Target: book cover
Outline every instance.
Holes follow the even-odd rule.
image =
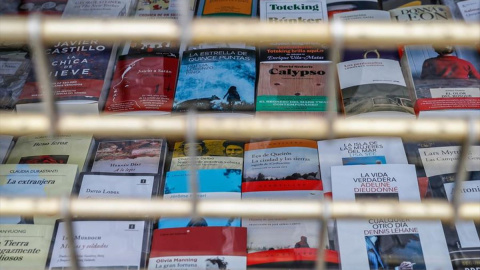
[[[30,136],[25,136],[19,137],[8,158],[6,164],[43,164],[47,163],[52,164],[77,164],[79,171],[82,171],[86,163],[86,159],[92,142],[92,135],[65,135],[53,137],[29,135]]]
[[[197,171],[198,194],[197,195],[200,200],[219,200],[217,199],[237,200],[241,200],[241,187],[242,175],[241,170],[229,169],[211,169],[207,170],[201,170]],[[236,227],[240,227],[240,218],[230,217],[217,218],[205,217],[200,217],[196,219],[188,218],[174,218],[166,217],[160,219],[158,225],[159,229],[167,228],[190,227],[232,226]],[[167,172],[166,177],[163,198],[165,200],[187,200],[191,199],[189,183],[190,171],[173,171]]]
[[[52,225],[46,225],[20,224],[10,225],[2,224],[0,227],[0,266],[4,269],[20,269],[43,270],[47,259],[54,226]]]
[[[465,47],[443,46],[407,46],[402,61],[402,65],[406,67],[404,71],[409,85],[416,97],[415,109],[420,115],[424,111],[459,110],[469,109],[474,111],[480,109],[480,54],[474,49]]]
[[[88,173],[81,173],[76,184],[76,190],[74,193],[78,194],[78,198],[123,198],[150,199],[157,195],[160,180],[158,175],[154,174],[124,174],[118,175],[118,174]]]
[[[172,108],[177,76],[178,62],[178,57],[173,53],[157,53],[151,54],[120,56],[118,60],[105,106],[104,111],[108,113],[170,113]],[[148,51],[152,45],[148,44],[145,50]]]
[[[135,6],[136,0],[117,0],[113,1],[107,0],[99,0],[95,1],[85,0],[68,0],[67,4],[64,11],[62,15],[63,18],[78,17],[87,17],[108,18],[129,16]]]
[[[13,140],[13,136],[5,135],[0,135],[0,164],[4,163],[9,152],[10,151],[14,144]]]
[[[355,138],[351,138],[330,140],[318,141],[318,149],[320,165],[321,177],[323,184],[325,195],[330,197],[332,190],[332,181],[331,168],[335,166],[363,165],[374,164],[408,164],[407,158],[401,138],[371,137],[359,137]]]
[[[459,10],[462,15],[463,20],[466,22],[472,22],[472,23],[480,21],[480,3],[479,1],[471,0],[467,0],[465,1],[458,1],[457,4]]]
[[[69,196],[72,191],[78,166],[65,164],[5,164],[0,166],[0,195],[7,197],[54,197]],[[18,216],[2,216],[0,219],[0,224],[36,224],[53,225],[58,216],[36,216],[32,217]]]
[[[358,116],[362,117],[377,116],[404,117],[413,118],[414,114],[413,105],[399,62],[394,60],[377,58],[371,59],[364,59],[354,60],[338,63],[337,67],[343,107],[346,116]]]
[[[355,1],[349,0],[327,0],[327,4],[328,14],[329,17],[333,17],[334,14],[352,11],[359,10],[376,10],[380,9],[379,3],[378,1],[380,0],[353,0]]]
[[[33,13],[41,13],[45,15],[55,15],[60,16],[63,12],[68,1],[69,0],[21,0],[17,7],[18,7],[18,14],[27,15]]]
[[[413,5],[415,6],[410,6],[398,8],[390,10],[391,16],[393,21],[404,22],[425,21],[423,22],[432,21],[444,21],[451,20],[452,16],[450,10],[447,6],[441,5]]]
[[[200,0],[197,2],[196,15],[198,17],[222,17],[226,16],[231,17],[257,17],[257,10],[258,0],[245,0],[241,1],[233,0]]]
[[[326,90],[328,66],[331,64],[326,61],[312,62],[304,61],[300,62],[261,62],[259,69],[259,77],[256,107],[256,112],[326,112],[328,103]]]
[[[256,70],[256,58],[254,50],[242,49],[228,49],[208,49],[185,51],[181,63],[173,107],[173,112],[185,112],[192,109],[202,112],[234,112],[253,113],[254,109]]]
[[[310,0],[294,1],[294,2],[286,0],[260,0],[260,20],[270,23],[322,23],[320,22],[328,21],[327,14],[326,4],[324,0]]]
[[[323,200],[323,187],[320,179],[317,147],[315,141],[305,140],[273,140],[246,144],[244,173],[242,187],[242,200],[273,200],[277,199],[290,200]],[[310,267],[314,265],[317,251],[320,227],[319,222],[314,220],[288,219],[242,218],[242,226],[248,228],[247,261],[248,266],[257,267],[269,267],[278,266],[299,268]]]
[[[188,153],[193,146],[194,146],[196,155],[193,159],[195,161],[197,169],[236,169],[243,170],[244,142],[225,140],[203,140],[193,143],[188,143],[183,141],[175,143],[170,166],[170,171],[188,170],[192,157],[188,157]]]
[[[408,7],[425,5],[438,4],[438,0],[379,0],[383,10],[387,10],[387,11],[398,8]]]
[[[13,111],[21,93],[32,65],[30,60],[27,56],[27,53],[22,51],[4,51],[0,53],[0,110]]]
[[[73,228],[75,240],[75,247],[79,261],[80,267],[90,269],[103,269],[107,270],[120,269],[142,269],[146,266],[146,262],[148,253],[151,234],[149,224],[145,221],[85,221],[73,221]],[[64,222],[60,220],[56,222],[46,267],[51,270],[70,268],[71,264],[69,249],[68,237]]]
[[[137,139],[135,140],[102,140],[97,142],[94,152],[93,158],[90,165],[90,171],[94,172],[115,173],[162,173],[165,160],[166,142],[162,139]]]
[[[242,270],[246,270],[246,256],[247,232],[246,228],[222,227],[159,229],[153,231],[153,237],[148,269],[194,270],[199,269],[221,269]]]
[[[336,220],[338,234],[339,250],[342,269],[409,269],[452,269],[442,227],[440,221],[419,221],[407,219],[374,219],[346,220]],[[388,199],[401,202],[408,201],[420,202],[420,197],[414,165],[394,164],[386,164],[384,165],[357,165],[344,167],[340,166],[332,166],[332,177],[333,201],[358,201],[364,199]]]
[[[144,18],[161,19],[159,18],[177,19],[180,14],[180,0],[151,0],[147,1],[138,1],[135,14],[136,17]],[[189,0],[191,16],[193,16],[194,10],[195,0]]]

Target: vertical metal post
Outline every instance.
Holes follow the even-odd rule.
[[[49,120],[49,132],[51,136],[55,135],[57,131],[57,109],[55,103],[55,97],[49,73],[50,69],[50,65],[43,42],[42,35],[42,25],[43,27],[42,19],[40,14],[31,14],[28,20],[29,42],[30,49],[33,56],[34,69],[38,87],[42,96],[42,100],[44,104],[45,113]]]
[[[198,180],[197,173],[198,169],[197,162],[198,154],[195,147],[189,147],[188,151],[189,167],[190,176],[188,180],[189,180],[189,188],[191,194],[192,212],[192,219],[197,219],[198,217],[197,211],[198,205]],[[189,111],[187,117],[187,129],[186,140],[185,144],[190,144],[194,145],[197,143],[196,138],[196,129],[197,123],[195,113],[195,111]]]
[[[476,137],[473,118],[469,118],[468,125],[468,130],[467,137],[463,140],[460,151],[459,159],[457,163],[456,174],[454,185],[454,192],[452,198],[452,204],[454,209],[455,217],[455,221],[458,220],[458,210],[462,202],[462,192],[463,182],[467,180],[468,175],[467,168],[468,157],[470,150],[471,145],[475,143]]]
[[[77,252],[75,246],[74,231],[71,213],[70,196],[66,196],[62,197],[61,212],[62,210],[62,217],[64,221],[65,231],[67,235],[67,239],[69,247],[69,255],[71,259],[70,262],[71,262],[70,266],[72,270],[76,270],[80,269]]]

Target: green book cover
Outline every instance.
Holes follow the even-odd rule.
[[[0,165],[0,196],[5,197],[49,197],[70,196],[77,171],[77,165],[41,164],[8,164],[4,165]],[[54,225],[56,219],[61,218],[57,216],[36,216],[32,217],[16,216],[0,216],[0,224],[41,224]]]
[[[43,225],[21,224],[9,225],[5,224],[0,226],[0,263],[1,269],[7,270],[12,269],[22,269],[39,270],[44,269],[48,255],[54,225]]]
[[[19,137],[16,144],[12,150],[6,164],[43,164],[47,163],[52,164],[77,164],[80,171],[83,169],[92,141],[92,135],[65,135],[56,137],[46,136],[27,136]]]

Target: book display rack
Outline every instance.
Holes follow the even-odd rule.
[[[22,17],[0,16],[0,43],[28,43],[32,51],[45,107],[44,114],[19,115],[0,114],[0,134],[19,136],[30,134],[54,135],[75,134],[92,134],[96,136],[112,135],[129,138],[161,135],[170,140],[185,139],[192,142],[198,139],[223,139],[246,140],[261,138],[278,139],[297,138],[317,140],[365,136],[397,136],[406,141],[415,140],[432,140],[457,142],[462,145],[456,172],[455,191],[451,203],[426,199],[420,202],[367,201],[363,202],[301,201],[197,201],[177,201],[121,199],[112,200],[67,198],[12,198],[0,197],[0,216],[20,215],[25,216],[40,215],[61,215],[67,224],[67,234],[73,235],[71,222],[74,215],[89,218],[116,219],[124,217],[157,219],[161,217],[220,217],[229,216],[257,218],[296,218],[316,220],[325,225],[318,241],[323,244],[326,240],[327,221],[331,219],[400,218],[449,221],[466,220],[480,221],[480,203],[462,203],[461,186],[467,177],[466,168],[470,146],[480,141],[480,118],[462,119],[437,118],[433,119],[345,119],[337,115],[335,107],[331,106],[325,117],[256,117],[252,118],[212,117],[193,114],[172,117],[136,116],[113,117],[103,116],[60,115],[56,109],[50,80],[46,69],[41,67],[47,64],[44,47],[60,38],[69,40],[92,39],[113,42],[124,40],[163,40],[221,42],[226,40],[234,42],[256,41],[259,36],[268,41],[284,41],[321,42],[328,45],[337,57],[344,48],[365,47],[376,45],[425,44],[443,44],[476,45],[480,40],[480,23],[436,23],[432,24],[372,23],[340,23],[309,25],[288,25],[270,24],[249,20],[196,19],[192,21],[184,20],[179,24],[172,21],[131,19],[63,19],[33,16]],[[319,248],[316,269],[326,269],[323,262],[324,250]],[[331,84],[328,100],[337,100],[335,86]],[[335,82],[335,72],[330,72],[330,83]],[[79,269],[77,260],[73,260],[72,269]],[[70,246],[75,246],[73,237],[69,237]],[[339,61],[334,56],[332,67]],[[71,254],[73,259],[75,251],[72,247]]]

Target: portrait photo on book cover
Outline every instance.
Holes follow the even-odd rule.
[[[426,268],[420,239],[418,234],[395,234],[391,235],[375,235],[365,236],[366,250],[370,268],[372,270],[425,270]]]
[[[465,88],[477,90],[467,90],[467,93],[475,91],[474,97],[478,96],[480,85],[480,54],[472,48],[446,45],[442,46],[412,46],[412,48],[406,50],[412,77],[414,82],[414,86],[418,97],[432,98],[430,97],[443,97],[431,92],[434,88],[456,88],[458,89]]]

